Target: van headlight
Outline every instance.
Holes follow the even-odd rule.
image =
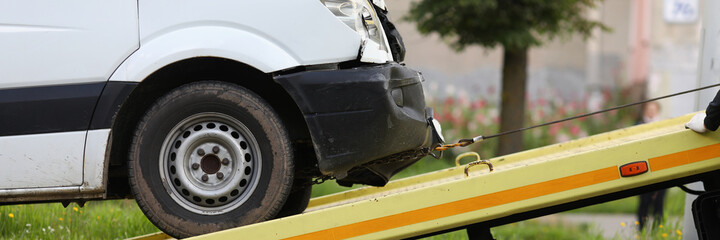
[[[367,0],[320,0],[337,18],[359,34],[362,40],[361,61],[365,62],[384,63],[392,59],[389,49],[387,40],[382,25],[372,4]]]

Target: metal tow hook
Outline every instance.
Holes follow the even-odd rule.
[[[488,165],[490,173],[494,170],[492,163],[490,161],[481,159],[478,153],[474,152],[467,152],[461,154],[456,157],[455,162],[457,167],[461,166],[460,165],[459,160],[465,157],[470,156],[474,156],[476,160],[469,163],[467,165],[464,169],[464,171],[465,177],[469,177],[469,169],[470,167],[482,164]]]

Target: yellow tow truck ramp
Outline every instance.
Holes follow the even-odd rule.
[[[470,168],[469,177],[464,176],[464,167],[451,168],[391,182],[385,187],[367,187],[312,199],[307,210],[302,214],[199,236],[192,239],[309,239],[396,239],[409,238],[456,229],[479,222],[491,227],[634,195],[642,192],[695,181],[720,169],[720,133],[699,134],[683,128],[691,115],[633,127],[491,159],[495,169],[491,173],[485,165]]]

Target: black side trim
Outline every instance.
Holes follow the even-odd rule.
[[[111,127],[115,116],[120,107],[138,84],[134,82],[108,82],[102,93],[94,112],[90,126],[90,130],[101,129],[106,129]]]
[[[54,132],[87,130],[94,108],[106,82],[91,83],[68,85],[33,87],[28,88],[6,89],[0,90],[0,136],[46,133]]]
[[[87,130],[111,128],[113,118],[121,105],[138,84],[133,82],[99,82],[80,84],[34,87],[27,88],[7,89],[0,90],[0,136],[4,136]]]

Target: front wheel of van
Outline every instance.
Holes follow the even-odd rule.
[[[293,179],[293,156],[289,137],[277,114],[265,101],[252,92],[238,85],[220,82],[199,82],[185,85],[169,92],[154,103],[137,126],[129,154],[129,181],[138,204],[149,220],[159,228],[173,237],[183,238],[273,219],[284,205],[290,191]]]

